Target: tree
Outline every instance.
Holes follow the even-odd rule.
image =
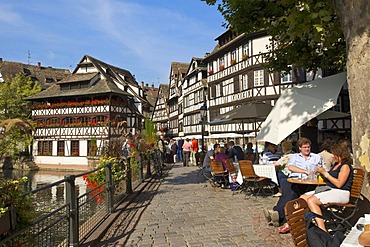
[[[2,113],[0,116],[0,128],[2,132],[0,135],[0,158],[4,156],[14,156],[18,155],[20,151],[30,146],[32,142],[32,138],[31,134],[32,126],[27,120],[30,113],[27,103],[24,99],[29,96],[41,91],[41,87],[37,82],[33,82],[30,77],[23,73],[21,73],[0,84],[0,112]]]
[[[22,150],[22,148],[31,146],[32,140],[32,133],[33,127],[28,121],[17,118],[13,119],[0,120],[0,129],[3,131],[0,134],[0,159],[6,156],[13,156],[18,154],[19,150]]]
[[[352,144],[355,166],[361,166],[370,172],[370,126],[369,122],[370,114],[370,85],[369,81],[370,75],[370,0],[304,0],[300,1],[292,0],[283,0],[279,1],[269,0],[245,0],[241,1],[229,0],[224,0],[220,3],[216,0],[201,0],[210,5],[218,4],[218,8],[226,20],[236,31],[248,33],[260,30],[266,30],[268,34],[272,36],[274,50],[268,58],[268,67],[273,70],[287,70],[289,65],[294,64],[301,66],[309,70],[315,71],[319,68],[326,68],[334,70],[339,70],[346,68],[350,99],[350,105],[352,117]],[[369,198],[370,192],[366,192]]]
[[[25,100],[25,98],[41,91],[41,87],[38,83],[31,80],[30,77],[23,73],[19,73],[14,77],[7,81],[0,83],[0,111],[2,111],[1,119],[23,118],[27,118],[30,113],[30,111]]]

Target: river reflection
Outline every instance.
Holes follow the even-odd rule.
[[[68,171],[54,171],[44,170],[34,171],[12,170],[6,170],[0,170],[0,177],[7,179],[17,179],[25,176],[29,179],[22,189],[26,192],[40,188],[44,186],[58,181],[64,179],[64,176],[68,174],[78,174],[82,172],[78,171],[74,172]],[[66,202],[65,183],[63,182],[57,186],[54,186],[38,192],[34,195],[37,199],[37,205],[41,211],[45,211],[44,210],[48,211],[62,205]],[[84,180],[80,177],[76,177],[75,183],[76,187],[76,196],[86,193],[86,186]]]

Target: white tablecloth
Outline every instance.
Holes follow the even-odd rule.
[[[359,231],[356,226],[358,225],[356,224],[364,224],[365,222],[365,218],[363,217],[362,216],[351,230],[349,234],[348,234],[344,240],[341,245],[341,247],[356,247],[361,246],[358,242],[358,238],[362,231]],[[366,222],[366,223],[370,223],[370,222]]]
[[[271,179],[274,183],[278,184],[278,180],[276,175],[275,166],[273,165],[262,165],[254,164],[253,166],[256,174],[259,176],[267,177]],[[239,169],[239,167],[238,163],[234,163],[234,165],[238,173],[237,174],[237,182],[240,184],[244,183],[243,182],[243,178]],[[230,176],[230,182],[232,181]]]

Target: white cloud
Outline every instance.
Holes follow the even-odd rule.
[[[12,9],[11,5],[7,4],[1,4],[0,7],[0,22],[4,22],[8,24],[14,26],[12,25],[18,26],[22,24],[23,22],[21,16],[16,12]]]

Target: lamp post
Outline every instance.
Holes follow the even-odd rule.
[[[202,151],[203,155],[205,153],[204,146],[204,138],[205,126],[207,111],[207,107],[205,104],[201,106],[200,109],[201,120],[202,128],[201,134],[202,136]]]

